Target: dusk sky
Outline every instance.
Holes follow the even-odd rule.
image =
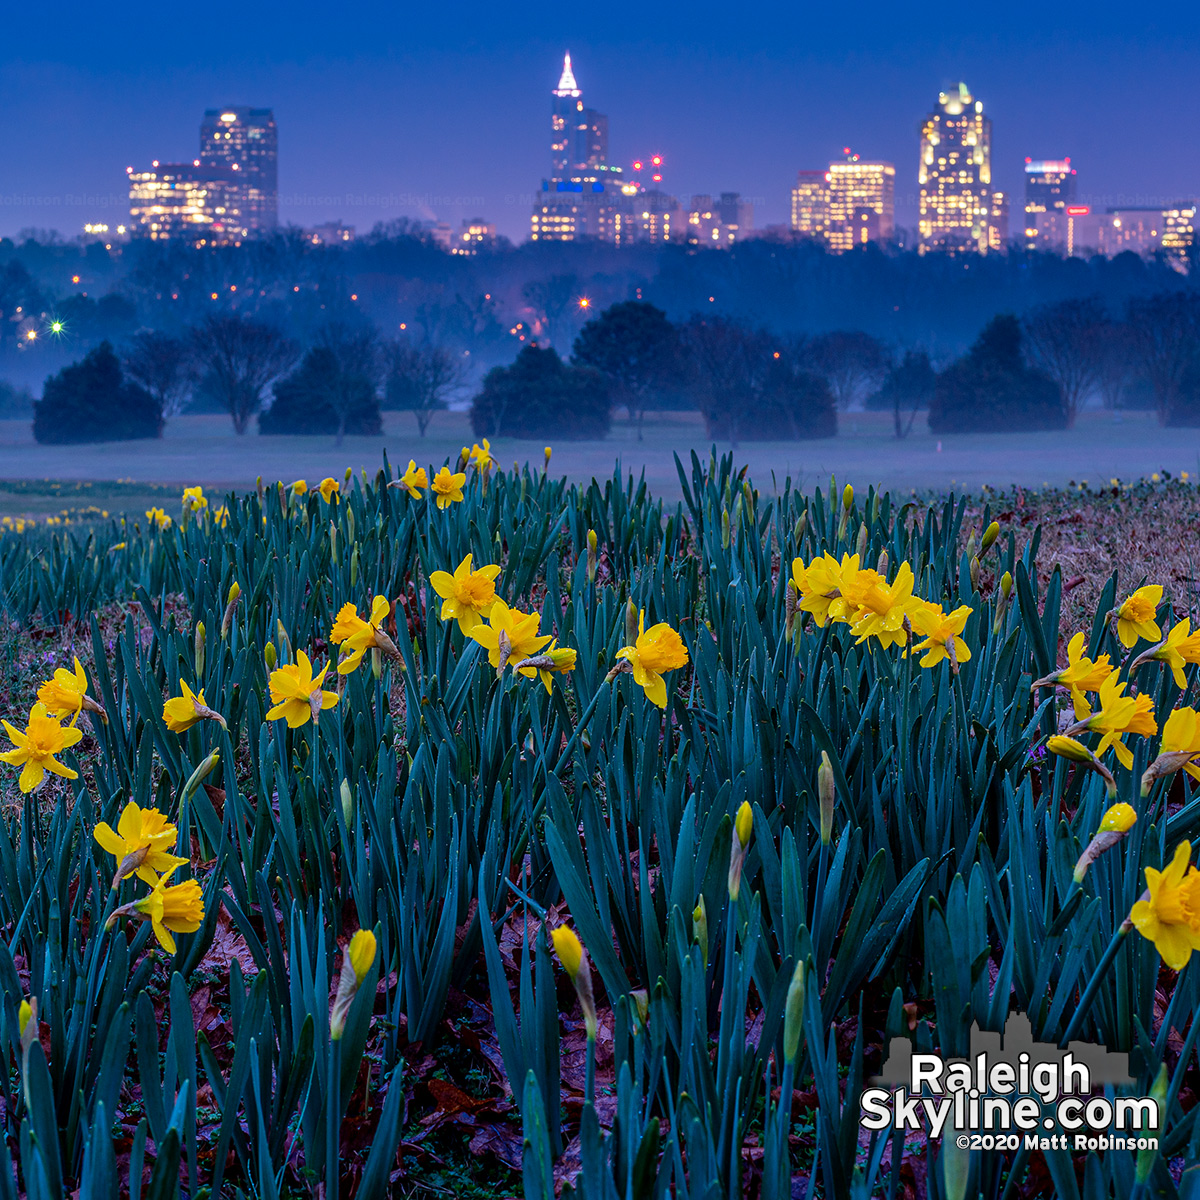
[[[340,218],[364,233],[379,219],[487,217],[515,241],[526,237],[532,192],[549,169],[549,108],[564,49],[570,49],[585,102],[610,116],[611,160],[621,165],[658,151],[666,158],[664,187],[675,195],[736,190],[755,201],[757,226],[787,221],[788,192],[797,169],[822,167],[844,147],[896,162],[897,223],[914,224],[918,124],[942,87],[965,79],[994,122],[993,162],[996,185],[1018,192],[1023,158],[1070,156],[1078,170],[1079,200],[1097,205],[1165,202],[1200,195],[1200,7],[1091,3],[992,5],[803,4],[553,5],[325,3],[249,0],[222,10],[137,4],[66,3],[8,6],[0,80],[0,235],[35,226],[77,235],[84,222],[126,218],[125,167],[195,157],[203,109],[234,103],[274,108],[279,128],[280,220],[302,225]],[[946,17],[936,27],[922,22],[939,7]]]

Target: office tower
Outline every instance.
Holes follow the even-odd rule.
[[[1099,251],[1109,257],[1127,251],[1142,255],[1163,254],[1176,269],[1185,270],[1196,238],[1197,206],[1196,201],[1184,201],[1162,207],[1137,207],[1109,208],[1099,223]]]
[[[1065,247],[1067,239],[1067,223],[1066,208],[1074,204],[1076,173],[1069,158],[1058,160],[1036,160],[1026,157],[1025,162],[1025,193],[1023,243],[1026,248],[1061,252]]]
[[[270,234],[278,225],[278,192],[277,171],[278,149],[276,123],[271,109],[231,106],[224,108],[207,110],[201,127],[200,164],[207,168],[219,168],[233,173],[240,193],[239,206],[250,235]]]
[[[614,214],[623,197],[621,168],[608,165],[608,118],[594,109],[586,108],[567,52],[557,88],[552,91],[551,176],[542,182],[531,216],[531,240],[571,241],[586,237],[615,240]]]
[[[891,240],[894,230],[894,197],[895,169],[892,163],[862,161],[858,155],[848,155],[845,161],[831,163],[827,175],[827,210],[826,239],[830,249],[836,252],[842,252],[870,242],[886,242]]]
[[[988,251],[998,252],[1006,249],[1009,241],[1009,198],[1005,192],[998,190],[990,193],[990,210],[988,228]]]
[[[231,169],[202,165],[199,159],[191,163],[175,164],[154,162],[150,170],[135,172],[132,167],[127,169],[130,192],[130,234],[155,240],[183,240],[197,246],[240,243],[248,234],[240,207],[243,191],[241,181]]]
[[[800,170],[797,174],[797,181],[791,192],[791,229],[800,235],[824,241],[828,222],[828,171]]]
[[[993,226],[990,149],[991,122],[964,82],[940,94],[934,109],[921,124],[919,178],[919,251],[972,252],[986,253],[995,237],[991,231]]]
[[[639,242],[653,243],[683,242],[687,239],[688,217],[676,197],[657,189],[648,189],[625,196],[620,204],[615,206],[611,218],[611,240],[618,246]]]

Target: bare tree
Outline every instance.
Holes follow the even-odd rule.
[[[535,311],[545,330],[546,343],[557,350],[557,337],[572,306],[578,306],[580,283],[575,274],[558,274],[543,280],[531,281],[525,284],[522,293],[527,304]]]
[[[1180,399],[1183,383],[1200,350],[1200,294],[1180,291],[1130,299],[1128,320],[1137,359],[1154,392],[1160,424],[1170,424]]]
[[[1128,387],[1137,376],[1138,368],[1132,334],[1128,325],[1119,321],[1111,321],[1101,344],[1099,358],[1099,371],[1096,386],[1103,408],[1111,410],[1121,407]]]
[[[383,357],[378,332],[370,325],[353,326],[344,322],[334,321],[323,326],[316,337],[316,345],[325,351],[332,368],[321,391],[321,399],[332,408],[337,418],[336,442],[340,447],[346,433],[347,421],[363,408],[364,396],[377,395],[383,371]]]
[[[157,330],[144,330],[134,335],[125,349],[123,360],[125,373],[160,402],[164,418],[169,419],[179,416],[189,403],[195,379],[194,363],[190,347],[186,341]]]
[[[293,366],[297,358],[297,348],[275,327],[256,320],[235,315],[212,316],[193,332],[191,343],[201,373],[201,388],[225,407],[231,416],[236,434],[244,434],[251,418],[261,408],[264,390]]]
[[[871,390],[879,386],[888,368],[888,355],[883,344],[871,335],[861,331],[834,331],[813,337],[806,346],[804,355],[807,366],[827,379],[840,409],[844,411],[856,405]]]
[[[386,406],[391,409],[414,412],[420,436],[424,437],[435,412],[446,409],[449,401],[466,383],[470,371],[466,358],[447,347],[427,341],[400,340],[389,345],[387,353]]]
[[[770,365],[774,362],[774,341],[766,332],[748,330],[725,318],[694,316],[680,331],[684,358],[691,366],[693,388],[710,437],[727,437],[734,446],[738,444],[745,419],[759,407],[768,382]]]
[[[1098,387],[1103,371],[1103,350],[1110,323],[1101,303],[1095,298],[1066,300],[1036,309],[1023,322],[1027,352],[1033,364],[1057,383],[1061,393],[1067,428],[1073,427],[1078,413],[1091,393]]]

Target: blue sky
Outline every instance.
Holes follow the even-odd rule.
[[[340,217],[365,232],[378,219],[486,215],[511,237],[525,236],[530,195],[548,168],[548,103],[564,50],[570,48],[585,101],[610,115],[612,159],[621,163],[658,151],[666,156],[665,187],[679,195],[735,190],[756,199],[757,224],[786,221],[788,189],[797,169],[822,166],[844,146],[897,163],[898,221],[910,223],[919,122],[941,87],[964,78],[994,121],[994,171],[999,187],[1019,188],[1023,157],[1072,156],[1082,198],[1098,205],[1200,195],[1200,110],[1194,94],[1200,71],[1200,7],[1067,3],[1005,7],[946,5],[946,21],[935,26],[924,16],[933,6],[801,4],[570,5],[506,8],[475,3],[428,5],[243,1],[216,22],[209,7],[64,2],[10,7],[0,59],[0,235],[37,225],[75,235],[86,220],[121,219],[125,166],[194,156],[203,109],[232,102],[274,107],[280,127],[281,217],[302,225]]]

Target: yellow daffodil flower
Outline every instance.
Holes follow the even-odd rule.
[[[356,606],[348,601],[339,611],[330,634],[330,642],[341,646],[342,653],[338,663],[338,673],[346,676],[358,668],[366,651],[370,649],[395,649],[389,638],[385,648],[381,627],[390,612],[390,602],[383,596],[376,596],[373,600],[369,618],[365,620],[358,616]]]
[[[902,562],[891,585],[879,581],[868,588],[852,620],[851,629],[859,644],[873,636],[884,646],[907,643],[908,635],[904,627],[904,618],[919,607],[912,594],[914,579],[912,569],[908,562]]]
[[[1190,632],[1190,619],[1185,617],[1175,625],[1157,645],[1141,654],[1130,667],[1131,672],[1145,662],[1156,660],[1166,663],[1172,672],[1175,683],[1181,689],[1186,689],[1187,681],[1183,668],[1185,664],[1194,664],[1200,662],[1200,629],[1195,633]]]
[[[1129,769],[1133,767],[1133,756],[1122,740],[1126,734],[1147,736],[1155,734],[1158,728],[1155,720],[1151,698],[1143,694],[1133,697],[1123,695],[1126,684],[1119,679],[1118,673],[1114,671],[1099,689],[1099,710],[1065,731],[1068,736],[1085,729],[1102,734],[1102,739],[1095,752],[1098,757],[1111,745],[1122,765]]]
[[[431,485],[432,490],[437,498],[436,502],[439,509],[445,509],[453,503],[463,501],[463,487],[466,481],[465,473],[451,473],[447,467],[443,467],[435,476]]]
[[[289,485],[289,489],[295,497],[301,497],[308,493],[308,486],[306,480],[302,478],[294,481]]]
[[[61,719],[69,718],[72,725],[83,708],[102,713],[101,706],[87,695],[88,679],[79,659],[74,657],[74,672],[59,667],[51,680],[43,682],[38,691],[37,698],[49,713]]]
[[[159,874],[167,873],[189,861],[170,852],[178,841],[178,831],[161,812],[151,808],[143,809],[130,800],[121,813],[116,832],[104,821],[96,825],[93,836],[96,842],[117,860],[118,872],[114,887],[128,874],[134,874],[152,887],[157,884]]]
[[[401,478],[393,482],[392,486],[402,486],[413,499],[421,499],[422,491],[429,486],[428,476],[424,468],[418,468],[414,460],[410,460],[406,470]]]
[[[183,507],[190,512],[197,512],[207,507],[209,503],[203,492],[202,487],[198,485],[184,489],[182,499]]]
[[[298,728],[311,721],[317,722],[320,711],[331,708],[338,703],[337,693],[321,690],[321,684],[329,668],[328,662],[314,678],[310,660],[301,650],[297,655],[297,663],[279,667],[271,672],[269,679],[269,689],[273,707],[265,714],[268,720],[285,719],[290,728]]]
[[[177,947],[172,933],[194,932],[200,928],[204,917],[203,893],[199,883],[193,879],[173,886],[167,883],[177,868],[173,868],[158,879],[151,894],[136,903],[131,908],[150,919],[154,934],[161,946],[169,953],[175,953]]]
[[[925,652],[919,663],[924,668],[932,667],[949,658],[955,668],[971,658],[971,651],[961,636],[966,622],[973,610],[969,605],[962,605],[946,615],[938,605],[924,605],[913,608],[910,619],[913,629],[924,639],[913,646],[913,653]]]
[[[1163,589],[1162,585],[1146,585],[1137,589],[1115,610],[1118,638],[1126,648],[1132,648],[1139,640],[1158,641],[1162,638],[1161,630],[1155,619],[1158,607],[1162,599]]]
[[[484,438],[481,445],[473,444],[469,456],[469,462],[476,469],[482,472],[486,472],[495,466],[495,460],[490,453],[490,443],[488,439]]]
[[[1172,860],[1163,871],[1146,868],[1148,894],[1132,906],[1129,919],[1141,935],[1152,941],[1167,966],[1176,971],[1182,970],[1187,964],[1193,951],[1200,948],[1200,872],[1190,864],[1191,844],[1185,840],[1177,846]]]
[[[229,517],[229,508],[223,505],[213,510],[213,519],[220,528],[224,529],[227,525]]]
[[[1200,713],[1189,706],[1172,710],[1163,728],[1160,750],[1160,755],[1177,754],[1190,756],[1182,765],[1189,775],[1200,781],[1200,767],[1192,759],[1200,755]]]
[[[321,481],[318,489],[323,500],[327,503],[332,503],[339,498],[340,490],[340,485],[338,481],[331,477],[327,477]]]
[[[203,689],[194,694],[182,678],[180,684],[182,695],[165,701],[163,709],[163,718],[169,730],[176,733],[183,733],[202,720],[213,720],[219,723],[223,728],[227,728],[224,718],[207,706]]]
[[[164,510],[158,507],[154,507],[146,511],[145,515],[152,525],[156,526],[160,530],[165,529],[172,524],[172,519]]]
[[[502,569],[497,565],[488,565],[472,571],[472,555],[468,554],[460,563],[452,575],[444,570],[430,573],[430,582],[436,593],[443,600],[440,615],[443,620],[456,619],[460,629],[465,635],[491,612],[496,599],[494,581]]]
[[[569,978],[574,980],[582,967],[584,952],[580,938],[568,927],[564,925],[551,930],[550,936],[555,953]]]
[[[1068,666],[1036,681],[1032,688],[1059,685],[1068,688],[1077,720],[1084,720],[1092,711],[1085,697],[1084,692],[1096,692],[1104,681],[1112,674],[1113,668],[1108,654],[1103,654],[1093,661],[1084,654],[1085,636],[1083,632],[1078,632],[1068,642]]]
[[[659,623],[646,630],[644,624],[644,611],[639,611],[639,631],[635,643],[618,650],[617,658],[628,662],[636,683],[642,687],[648,699],[658,707],[665,709],[667,700],[666,683],[662,676],[665,672],[683,667],[689,660],[688,652],[678,632],[666,623]]]
[[[83,731],[72,725],[64,728],[58,719],[50,714],[42,703],[38,703],[30,710],[26,731],[15,729],[7,720],[2,723],[15,749],[0,753],[0,760],[15,766],[22,766],[19,782],[21,793],[28,793],[41,785],[46,771],[67,779],[77,779],[78,773],[58,762],[55,756],[79,742],[83,736]]]
[[[517,665],[539,653],[552,639],[550,635],[539,635],[540,615],[536,613],[525,614],[515,609],[510,609],[502,599],[496,597],[486,623],[477,624],[469,630],[467,635],[488,651],[490,664],[499,672],[511,665],[527,678],[536,677],[536,667]],[[502,648],[507,651],[502,660]]]
[[[538,674],[548,694],[552,691],[552,675],[557,674],[564,674],[572,671],[576,668],[577,652],[574,648],[559,648],[556,642],[552,642],[550,646],[538,657],[548,659],[549,666],[538,666]]]
[[[374,961],[377,953],[377,943],[374,933],[368,930],[359,929],[352,937],[349,944],[347,953],[358,984],[361,985]]]

